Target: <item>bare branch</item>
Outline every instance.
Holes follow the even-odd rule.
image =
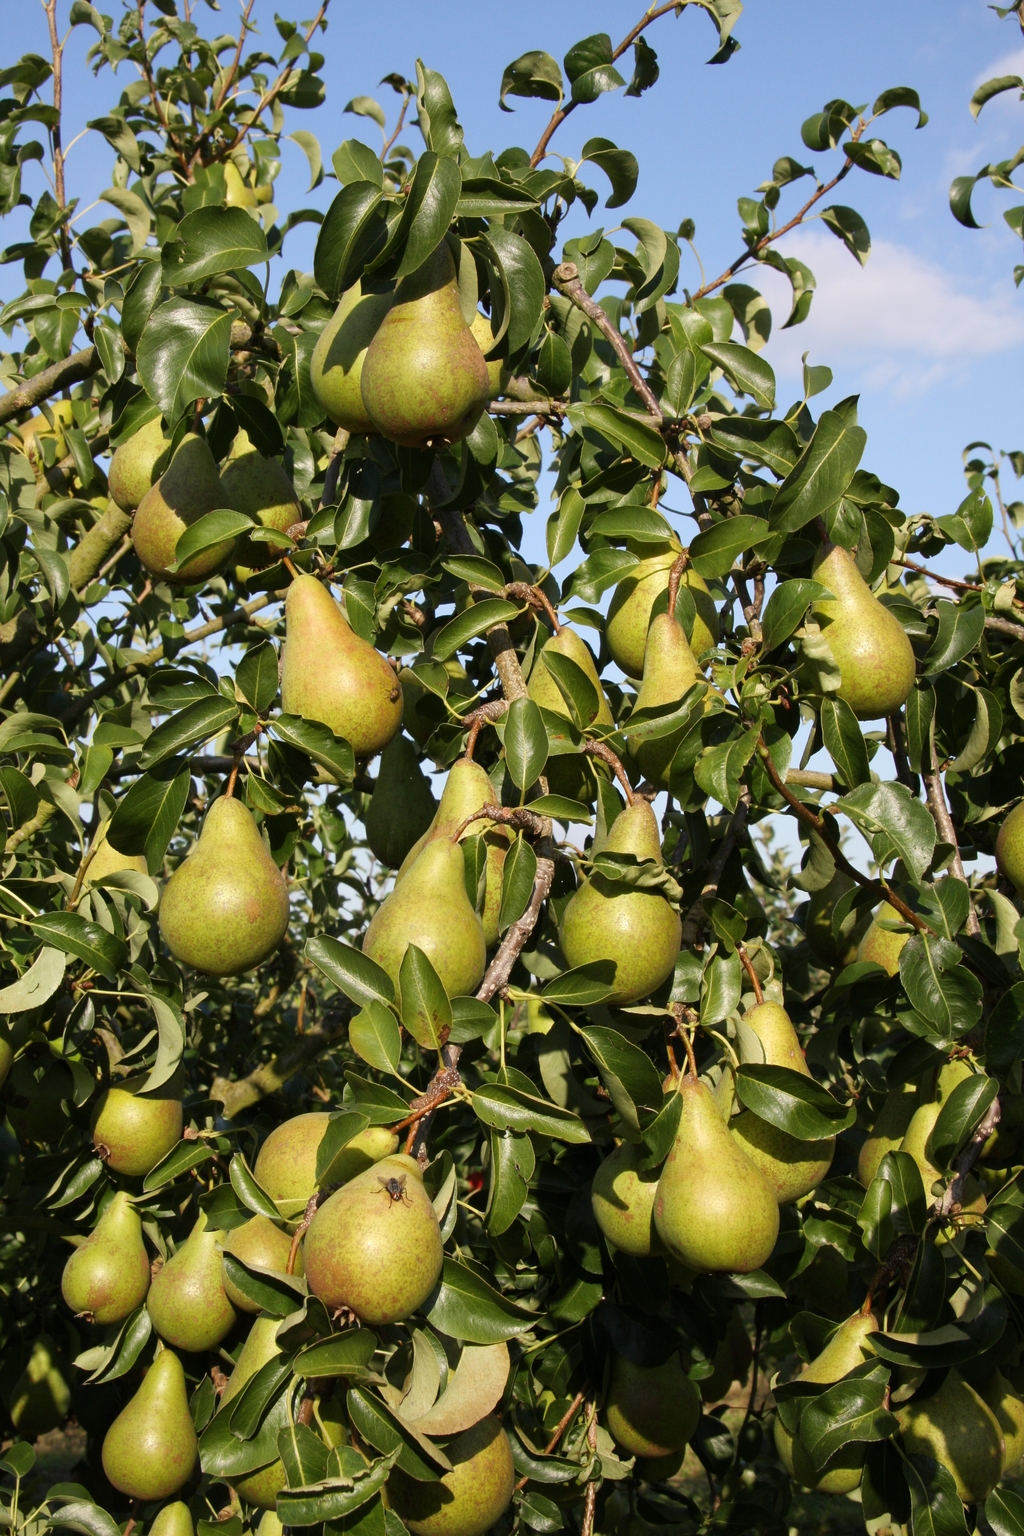
[[[102,363],[95,346],[89,346],[51,365],[20,386],[0,396],[0,424],[23,412],[30,409],[74,383],[82,381],[98,371]]]

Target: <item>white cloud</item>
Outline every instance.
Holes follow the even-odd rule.
[[[972,84],[972,89],[976,90],[981,84],[990,79],[1011,75],[1016,75],[1024,77],[1024,48],[1007,53],[996,60],[977,75]],[[1007,100],[1016,101],[1016,97],[1008,95]]]
[[[1005,283],[992,291],[966,291],[963,282],[907,247],[881,240],[874,242],[867,266],[862,269],[836,239],[824,231],[803,231],[785,243],[785,252],[808,262],[818,282],[808,321],[792,330],[774,332],[766,354],[777,372],[798,377],[801,353],[809,350],[811,363],[828,363],[838,377],[856,370],[866,384],[906,398],[963,372],[964,364],[1018,347],[1024,338],[1024,315]],[[776,325],[782,324],[788,311],[789,293],[787,281],[765,267],[756,276],[771,304]]]

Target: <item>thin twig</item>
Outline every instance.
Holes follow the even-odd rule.
[[[579,308],[599,329],[613,348],[636,393],[643,402],[650,417],[659,427],[664,418],[659,403],[643,377],[622,334],[604,310],[586,291],[574,263],[566,262],[557,267],[552,275],[552,283],[556,290]]]
[[[984,591],[983,587],[978,584],[946,577],[908,559],[894,555],[890,563],[909,569],[941,584],[950,588],[967,591]]]
[[[928,809],[931,813],[938,833],[942,840],[953,847],[952,867],[955,876],[970,891],[959,848],[958,841],[945,794],[943,780],[939,765],[935,741],[935,721],[933,715],[929,730],[929,750],[931,769],[924,776]],[[975,936],[980,935],[980,923],[973,905],[970,901],[965,927],[968,934]]]
[[[737,948],[737,953],[750,981],[757,1005],[763,1004],[764,997],[760,982],[754,969],[746,948],[741,943]]]
[[[584,1400],[585,1393],[581,1390],[576,1395],[554,1431],[544,1449],[543,1454],[548,1455],[552,1454],[563,1434],[575,1416]],[[526,1485],[529,1480],[529,1475],[523,1475],[516,1484],[516,1491],[521,1491]]]
[[[609,764],[612,768],[626,795],[628,805],[634,804],[637,797],[635,792],[631,785],[622,762],[612,749],[608,747],[602,742],[590,740],[585,740],[582,744],[582,750],[585,754],[597,757]]]
[[[933,1208],[934,1214],[940,1217],[947,1217],[961,1204],[967,1177],[981,1153],[985,1143],[1001,1119],[1001,1103],[997,1096],[984,1118],[978,1126],[966,1148],[957,1156],[952,1165],[955,1171],[953,1179]]]

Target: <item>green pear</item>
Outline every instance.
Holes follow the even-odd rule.
[[[103,1326],[123,1321],[145,1300],[150,1284],[150,1262],[143,1242],[141,1221],[127,1194],[119,1191],[109,1203],[89,1237],[72,1253],[63,1271],[61,1287],[65,1302],[76,1315],[83,1315]]]
[[[111,499],[125,512],[134,512],[153,485],[154,470],[170,445],[165,435],[161,417],[157,415],[117,448],[112,456],[108,473],[108,491]]]
[[[257,525],[283,532],[302,519],[302,512],[292,484],[282,465],[274,458],[266,458],[253,448],[246,434],[238,433],[244,450],[240,452],[237,438],[227,462],[221,471],[224,506],[249,516]],[[280,550],[273,545],[244,536],[239,542],[236,555],[240,580],[252,571],[267,567],[279,558]]]
[[[332,1118],[327,1112],[311,1112],[292,1117],[272,1130],[261,1147],[254,1169],[257,1182],[275,1202],[285,1220],[301,1216],[309,1200],[319,1189],[346,1182],[396,1150],[399,1138],[384,1126],[371,1126],[351,1139],[335,1157],[318,1184],[316,1173],[318,1150]]]
[[[785,1008],[777,1002],[769,1000],[756,1005],[748,1010],[743,1017],[743,1023],[757,1035],[764,1051],[765,1062],[770,1065],[786,1067],[808,1077],[812,1075],[808,1067],[794,1027]]]
[[[391,1470],[386,1487],[390,1505],[414,1536],[482,1536],[499,1520],[511,1502],[515,1483],[515,1470],[508,1438],[498,1419],[490,1413],[473,1426],[454,1437],[444,1448],[453,1468],[437,1481],[417,1481],[396,1467]]]
[[[145,1075],[124,1079],[102,1091],[92,1117],[93,1149],[111,1171],[128,1176],[139,1177],[149,1173],[181,1140],[183,1125],[181,1078],[176,1076],[150,1093],[144,1092]]]
[[[486,968],[486,940],[481,920],[466,894],[464,858],[460,844],[446,835],[429,840],[409,870],[388,895],[369,924],[362,946],[363,951],[383,967],[398,986],[401,964],[408,946],[413,943],[426,954],[450,997],[471,994],[480,983]]]
[[[179,1500],[166,1505],[160,1510],[149,1528],[147,1536],[194,1536],[194,1526],[188,1506]]]
[[[663,1252],[653,1225],[653,1211],[659,1176],[659,1169],[639,1170],[637,1164],[647,1149],[623,1141],[603,1161],[593,1181],[591,1199],[595,1219],[606,1239],[618,1250],[639,1257],[647,1257]]]
[[[71,1403],[71,1393],[58,1352],[51,1337],[43,1334],[34,1341],[29,1359],[13,1386],[7,1404],[10,1417],[19,1436],[30,1442],[60,1426],[67,1416]]]
[[[454,262],[447,243],[443,240],[423,265],[399,282],[393,301],[370,342],[361,372],[361,393],[366,412],[377,431],[400,446],[419,448],[461,441],[473,430],[489,397],[490,387],[485,360],[462,312]]]
[[[164,1499],[177,1492],[190,1479],[197,1462],[197,1438],[189,1408],[185,1377],[179,1358],[166,1348],[159,1353],[143,1379],[138,1391],[110,1426],[102,1446],[102,1466],[111,1484],[127,1497],[148,1502]]]
[[[814,575],[834,596],[816,601],[811,608],[843,677],[837,696],[849,705],[858,719],[871,720],[888,716],[901,708],[911,692],[915,680],[916,664],[910,641],[895,615],[878,600],[862,577],[851,554],[842,547],[825,542],[814,561]]]
[[[232,1485],[243,1500],[261,1510],[274,1511],[276,1507],[277,1496],[287,1485],[287,1477],[283,1464],[279,1458],[243,1476],[235,1476],[232,1480]]]
[[[528,694],[538,706],[564,719],[570,719],[568,707],[545,660],[548,655],[563,655],[578,666],[595,688],[598,700],[598,708],[593,723],[597,727],[613,727],[614,719],[590,648],[570,626],[562,625],[535,656],[528,684]],[[595,793],[595,781],[590,765],[593,761],[582,754],[564,754],[550,757],[545,770],[550,792],[591,803]]]
[[[778,1205],[770,1185],[741,1149],[724,1124],[710,1089],[699,1079],[689,1075],[680,1079],[677,1091],[682,1095],[682,1114],[674,1142],[663,1166],[655,1198],[654,1217],[656,1232],[670,1254],[695,1271],[747,1273],[760,1268],[772,1252],[779,1232]]]
[[[276,951],[288,928],[289,906],[287,882],[264,843],[251,812],[241,800],[222,796],[209,806],[200,836],[185,860],[176,869],[164,888],[159,910],[160,932],[176,960],[213,976],[236,976],[255,968]]]
[[[682,1449],[688,1444],[698,1426],[702,1413],[700,1393],[682,1367],[677,1353],[657,1367],[642,1367],[615,1353],[613,1357],[605,1413],[607,1427],[617,1443],[631,1455],[649,1458],[658,1458]]]
[[[956,1369],[950,1369],[938,1390],[925,1398],[917,1397],[894,1409],[902,1431],[903,1448],[910,1455],[920,1454],[935,1459],[952,1474],[959,1497],[964,1504],[982,1503],[998,1482],[1003,1472],[1003,1436],[998,1419],[982,1398],[960,1375]]]
[[[5,1034],[0,1033],[0,1088],[2,1088],[9,1074],[14,1061],[14,1050],[10,1040]]]
[[[861,962],[872,962],[882,967],[889,976],[895,976],[899,970],[899,957],[910,936],[908,932],[897,932],[882,924],[903,923],[903,917],[887,902],[882,904],[860,941],[857,951],[856,959]]]
[[[464,757],[452,764],[435,816],[426,831],[412,846],[399,868],[396,884],[408,873],[428,841],[438,837],[454,835],[472,815],[486,805],[500,802],[486,769],[472,759]],[[497,941],[504,863],[510,843],[508,829],[488,819],[480,818],[471,822],[461,833],[460,841],[476,835],[483,836],[486,850],[485,894],[481,919],[488,948]]]
[[[236,1320],[236,1314],[224,1290],[221,1252],[222,1232],[207,1229],[206,1216],[203,1212],[186,1240],[156,1274],[149,1291],[147,1307],[155,1330],[166,1343],[190,1353],[213,1348],[227,1335]]]
[[[565,908],[558,937],[569,968],[603,960],[615,962],[613,989],[607,1000],[610,1005],[627,1005],[649,995],[671,975],[679,952],[682,925],[678,913],[659,892],[632,888],[596,873],[583,881]],[[639,797],[619,814],[612,826],[601,853],[627,854],[664,864],[657,822],[649,802]]]
[[[352,1179],[317,1209],[304,1240],[305,1273],[310,1289],[331,1311],[346,1305],[365,1324],[376,1326],[404,1320],[427,1299],[439,1279],[443,1256],[441,1235],[433,1205],[425,1189],[419,1164],[410,1157],[394,1154]]]
[[[1017,1466],[1024,1454],[1024,1401],[1016,1390],[1000,1371],[997,1370],[976,1388],[979,1395],[996,1418],[1003,1438],[1004,1450],[1001,1476],[1005,1477]]]
[[[1011,882],[1019,894],[1024,892],[1024,802],[1021,802],[1007,815],[1000,828],[995,845],[995,857],[1000,873]]]
[[[262,1367],[281,1353],[276,1340],[280,1319],[258,1315],[251,1327],[219,1403],[218,1412],[222,1411]],[[231,1482],[237,1493],[247,1502],[262,1510],[274,1510],[277,1495],[286,1484],[286,1476],[282,1462],[276,1457],[269,1462],[241,1476],[232,1477]]]
[[[330,420],[350,433],[370,434],[376,431],[363,403],[361,391],[361,376],[368,348],[393,302],[394,292],[363,292],[359,283],[343,293],[333,316],[321,333],[313,352],[310,367],[310,381],[316,398]]]
[[[372,852],[382,863],[394,868],[400,866],[413,846],[429,828],[437,809],[429,782],[423,772],[414,745],[401,730],[385,747],[381,756],[376,784],[364,819],[366,840]]]
[[[730,1121],[730,1130],[742,1151],[764,1176],[780,1205],[796,1201],[816,1188],[828,1174],[834,1156],[835,1137],[816,1140],[800,1140],[760,1118],[748,1110],[744,1110]]]
[[[898,1150],[908,1130],[917,1105],[917,1091],[914,1083],[906,1083],[888,1093],[871,1131],[862,1145],[858,1156],[857,1177],[864,1188],[868,1188],[876,1175],[882,1159],[888,1152]]]
[[[837,1453],[818,1476],[801,1443],[788,1432],[777,1416],[774,1430],[775,1444],[780,1460],[797,1482],[820,1493],[847,1494],[860,1485],[867,1446],[861,1442],[852,1442]],[[800,1379],[810,1383],[836,1383],[875,1354],[867,1337],[878,1330],[878,1321],[871,1313],[862,1311],[854,1314],[841,1324],[822,1351],[804,1370]]]
[[[682,627],[675,618],[666,612],[653,618],[648,634],[642,680],[633,709],[639,711],[679,702],[694,684],[705,681]],[[636,740],[627,736],[630,751],[646,778],[661,789],[669,788],[669,768],[687,726],[683,725],[668,735],[652,740]]]
[[[841,925],[841,931],[838,937],[832,931],[832,918],[835,906],[841,896],[853,886],[854,880],[838,869],[827,885],[819,890],[811,893],[804,921],[804,929],[808,944],[816,960],[829,970],[842,968],[856,960],[858,946],[870,921],[869,914],[862,909],[849,912]]]
[[[301,575],[291,582],[286,599],[286,633],[281,682],[282,711],[325,724],[334,734],[348,741],[357,757],[371,757],[383,749],[401,727],[403,690],[392,667],[378,651],[354,632],[327,587],[313,576]]]
[[[606,642],[613,660],[630,678],[642,679],[651,614],[657,600],[667,590],[671,568],[681,552],[681,547],[674,543],[671,547],[640,561],[617,585],[608,612]],[[696,619],[690,641],[691,650],[697,658],[719,642],[718,614],[706,584],[692,565],[683,572],[680,585],[689,588],[696,607]]]
[[[106,835],[109,822],[109,818],[100,823],[92,843],[93,852],[85,871],[83,882],[86,887],[96,884],[108,876],[124,871],[133,871],[143,874],[148,874],[148,864],[145,856],[131,856],[120,853],[107,841]]]
[[[231,1254],[251,1268],[282,1273],[286,1272],[291,1246],[291,1238],[266,1216],[256,1214],[252,1219],[232,1230],[224,1237],[222,1244],[224,1252]],[[225,1270],[223,1277],[224,1292],[233,1306],[242,1312],[255,1313],[260,1311],[259,1305],[251,1300],[232,1283]],[[302,1274],[301,1247],[297,1255],[296,1272]]]
[[[67,1064],[48,1053],[42,1054],[24,1054],[12,1063],[5,1087],[5,1107],[8,1120],[20,1142],[50,1143],[60,1139],[69,1123],[62,1104],[72,1099],[75,1081]]]
[[[488,393],[490,398],[495,398],[504,393],[511,379],[511,373],[503,359],[498,357],[491,359],[488,355],[495,345],[493,329],[489,319],[478,311],[472,321],[470,329],[485,360],[488,378]]]
[[[942,1171],[932,1163],[929,1153],[929,1141],[943,1105],[940,1098],[932,1102],[921,1104],[915,1109],[899,1149],[911,1157],[917,1165],[922,1178],[926,1195],[930,1201],[932,1188],[942,1177]],[[973,1173],[969,1173],[964,1182],[961,1203],[962,1217],[977,1218],[971,1224],[976,1226],[987,1207],[986,1197]]]
[[[206,440],[189,433],[182,441],[160,479],[144,496],[137,509],[132,527],[132,539],[138,559],[153,578],[180,584],[198,583],[222,569],[235,553],[236,539],[225,540],[197,554],[176,571],[171,571],[178,541],[185,531],[206,514],[226,507],[226,497],[215,462]]]

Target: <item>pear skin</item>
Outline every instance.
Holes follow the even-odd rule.
[[[779,1208],[770,1185],[742,1151],[723,1122],[711,1090],[695,1076],[681,1077],[678,1088],[684,1102],[677,1136],[662,1168],[655,1201],[654,1218],[657,1234],[670,1255],[697,1272],[746,1273],[761,1268],[773,1250],[779,1231]]]
[[[405,877],[428,841],[436,837],[454,835],[474,813],[485,805],[498,803],[499,798],[485,769],[472,759],[464,757],[452,764],[435,817],[426,831],[412,846],[399,868],[396,885]],[[506,828],[486,818],[478,818],[463,829],[460,841],[475,835],[483,835],[486,847],[485,894],[481,916],[486,946],[497,943],[504,862],[509,848],[509,834]]]
[[[663,1252],[653,1225],[653,1210],[659,1176],[658,1169],[639,1171],[636,1165],[646,1148],[622,1142],[603,1161],[593,1181],[591,1199],[595,1219],[606,1239],[618,1250],[639,1257],[647,1257]]]
[[[150,1262],[143,1242],[141,1221],[127,1194],[119,1191],[112,1199],[90,1235],[72,1254],[64,1268],[61,1285],[64,1300],[72,1311],[104,1326],[123,1321],[145,1300],[150,1284]]]
[[[402,960],[409,945],[414,944],[426,954],[450,997],[470,994],[478,987],[486,967],[486,945],[483,925],[466,892],[462,846],[446,835],[429,840],[410,868],[373,916],[363,941],[362,950],[384,968],[398,986]]]
[[[400,731],[385,747],[381,756],[376,783],[364,820],[364,829],[370,849],[383,864],[396,869],[402,864],[412,847],[429,828],[437,809],[429,782],[423,772],[413,742]]]
[[[830,882],[822,889],[811,893],[804,921],[804,929],[807,942],[815,958],[823,967],[832,970],[844,967],[856,960],[858,946],[870,921],[869,914],[861,910],[848,913],[844,920],[838,938],[832,931],[832,917],[835,906],[840,897],[854,885],[853,879],[838,869]]]
[[[305,1273],[311,1291],[331,1310],[347,1305],[365,1325],[378,1326],[404,1320],[428,1298],[440,1275],[443,1255],[440,1228],[416,1161],[396,1153],[351,1180],[317,1209],[304,1240]]]
[[[916,1088],[911,1082],[889,1092],[870,1133],[863,1143],[858,1156],[857,1179],[867,1189],[877,1173],[881,1160],[888,1152],[898,1150],[909,1127],[918,1103]]]
[[[183,1113],[180,1079],[174,1078],[151,1093],[141,1092],[146,1076],[124,1079],[103,1091],[92,1114],[93,1149],[111,1171],[125,1175],[139,1177],[151,1171],[180,1141],[183,1127]]]
[[[942,1178],[941,1170],[932,1163],[929,1153],[929,1140],[942,1107],[942,1101],[938,1097],[935,1101],[919,1105],[915,1110],[899,1149],[909,1155],[917,1165],[922,1177],[926,1196],[930,1199],[933,1185]],[[961,1204],[961,1221],[965,1217],[981,1218],[987,1207],[987,1201],[975,1176],[970,1172],[964,1182]],[[938,1241],[943,1241],[941,1234]]]
[[[814,577],[831,591],[834,597],[815,601],[811,610],[843,676],[838,695],[862,721],[890,716],[906,702],[915,681],[916,663],[910,642],[899,620],[872,593],[847,549],[825,542],[814,563]]]
[[[236,1320],[236,1314],[224,1290],[220,1247],[222,1232],[207,1229],[205,1215],[201,1215],[187,1239],[157,1273],[150,1288],[147,1307],[155,1330],[166,1343],[192,1354],[215,1347],[228,1333]]]
[[[222,1242],[223,1251],[233,1255],[251,1268],[284,1273],[290,1256],[291,1238],[266,1216],[256,1214],[252,1219],[227,1233]],[[228,1299],[237,1310],[250,1313],[259,1313],[260,1307],[232,1284],[225,1270],[223,1277],[223,1287]],[[295,1273],[302,1273],[301,1256],[303,1252],[299,1247]]]
[[[910,933],[901,933],[882,926],[882,922],[891,923],[901,923],[904,919],[888,902],[882,904],[860,941],[856,957],[859,962],[872,962],[882,967],[889,976],[895,976],[899,970],[899,956],[909,939]]]
[[[276,1341],[276,1334],[281,1321],[278,1317],[258,1316],[253,1323],[243,1345],[219,1402],[217,1411],[221,1412],[263,1366],[280,1354],[280,1348]]]
[[[147,1502],[165,1499],[177,1492],[190,1478],[197,1462],[197,1437],[189,1409],[185,1376],[178,1356],[166,1349],[158,1354],[136,1393],[108,1429],[102,1448],[102,1465],[108,1479],[125,1496]]]
[[[265,457],[252,447],[238,455],[234,451],[220,472],[226,507],[247,515],[262,527],[284,532],[303,517],[293,486],[284,469],[277,459]],[[279,558],[280,551],[273,545],[244,536],[239,542],[235,556],[243,577],[251,571],[267,567]],[[240,435],[248,443],[245,433]]]
[[[1013,884],[1018,894],[1024,892],[1024,801],[1007,815],[1000,828],[995,845],[995,857],[1000,873]]]
[[[579,666],[595,688],[598,698],[598,710],[594,720],[594,725],[609,727],[615,723],[590,648],[570,626],[563,625],[556,634],[550,637],[536,656],[529,676],[528,695],[542,708],[564,719],[570,719],[568,708],[545,662],[545,654],[565,656]],[[545,769],[550,792],[592,804],[595,793],[595,782],[590,760],[581,754],[570,753],[550,757]]]
[[[144,856],[132,856],[121,854],[107,842],[106,833],[109,823],[109,819],[101,823],[92,844],[94,851],[86,868],[83,880],[84,885],[88,887],[101,881],[107,876],[124,871],[133,871],[143,874],[148,874],[148,863]]]
[[[7,1403],[9,1415],[19,1436],[31,1443],[41,1436],[59,1427],[65,1419],[71,1406],[71,1392],[53,1340],[49,1335],[43,1334],[34,1341],[29,1359],[14,1384]]]
[[[489,358],[488,354],[494,346],[494,333],[489,319],[479,311],[474,317],[470,329],[485,360],[488,378],[488,390],[489,398],[495,398],[503,394],[509,383],[511,374],[502,358]]]
[[[222,797],[209,806],[198,841],[165,886],[159,909],[159,924],[163,938],[177,961],[211,975],[237,976],[256,967],[276,951],[288,927],[289,911],[287,882],[265,845],[250,810],[238,799]]]
[[[256,1180],[275,1202],[284,1218],[290,1219],[302,1214],[309,1200],[319,1187],[316,1174],[318,1150],[331,1118],[327,1112],[311,1112],[294,1116],[273,1129],[261,1147],[254,1169]],[[397,1149],[398,1137],[385,1127],[371,1126],[348,1142],[328,1168],[321,1182],[324,1187],[346,1182]]]
[[[488,370],[479,347],[462,313],[454,260],[444,240],[419,269],[400,281],[392,303],[368,347],[361,373],[361,393],[366,412],[377,431],[399,446],[419,448],[461,441],[473,430],[489,397]]]
[[[646,1458],[658,1458],[682,1449],[688,1444],[698,1426],[702,1411],[700,1394],[684,1370],[677,1354],[658,1367],[640,1367],[616,1354],[612,1363],[608,1395],[605,1407],[605,1422],[615,1441],[630,1454]]]
[[[508,1508],[514,1492],[515,1472],[508,1438],[498,1419],[490,1413],[473,1426],[453,1438],[445,1448],[453,1469],[436,1481],[425,1482],[412,1479],[395,1466],[386,1485],[389,1504],[415,1536],[484,1536]]]
[[[853,1442],[838,1452],[818,1477],[800,1441],[789,1434],[780,1419],[776,1417],[774,1434],[776,1449],[783,1464],[798,1483],[822,1493],[847,1494],[860,1485],[866,1451],[864,1443]],[[836,1383],[856,1367],[874,1356],[867,1337],[878,1330],[878,1322],[870,1312],[858,1312],[841,1324],[820,1354],[805,1369],[800,1379],[813,1383]]]
[[[612,1005],[625,1006],[651,994],[672,973],[679,950],[682,925],[678,914],[659,892],[629,888],[596,873],[584,880],[565,908],[559,933],[560,944],[569,968],[607,959],[615,963],[614,987],[606,1002]],[[657,821],[648,801],[638,798],[617,816],[601,852],[631,854],[663,864]]]
[[[649,626],[655,601],[667,590],[670,571],[682,548],[674,544],[670,549],[641,560],[617,585],[608,612],[606,640],[610,654],[617,665],[631,678],[642,679]],[[681,585],[689,589],[696,607],[696,619],[690,641],[691,652],[698,658],[719,642],[718,614],[705,582],[692,565],[682,574]]]
[[[730,1130],[742,1151],[759,1170],[770,1186],[778,1203],[787,1204],[800,1199],[818,1186],[827,1175],[834,1156],[835,1138],[801,1141],[758,1117],[747,1109],[730,1121]]]
[[[150,1526],[147,1536],[194,1536],[194,1526],[188,1506],[179,1500],[163,1506]]]
[[[286,599],[286,634],[281,683],[282,711],[325,724],[338,736],[348,741],[357,757],[372,757],[382,750],[402,726],[402,687],[393,669],[378,651],[354,632],[326,586],[312,576],[301,575],[291,582]]]
[[[108,473],[108,491],[112,500],[125,512],[134,512],[152,487],[154,469],[168,448],[170,442],[165,436],[161,417],[157,415],[117,448],[112,456]]]
[[[1000,1371],[996,1371],[976,1388],[979,1395],[996,1418],[1003,1437],[1004,1447],[1002,1474],[1003,1478],[1016,1467],[1024,1454],[1024,1401],[1016,1390]]]
[[[312,355],[310,370],[310,382],[317,399],[331,421],[351,433],[371,434],[377,432],[362,402],[361,377],[368,348],[393,302],[393,292],[363,293],[359,283],[343,293],[333,316],[321,333]]]
[[[225,494],[215,462],[206,440],[189,433],[182,441],[159,481],[144,496],[137,509],[132,527],[132,538],[136,554],[151,577],[180,585],[198,583],[222,569],[235,553],[236,539],[229,539],[197,554],[178,570],[172,572],[169,568],[174,561],[177,542],[186,530],[206,514],[226,507]]]
[[[758,1037],[764,1050],[766,1063],[777,1066],[783,1066],[807,1076],[811,1076],[798,1036],[786,1010],[781,1004],[769,1000],[756,1005],[745,1013],[743,1021]]]
[[[940,1386],[930,1397],[914,1399],[894,1409],[901,1427],[904,1450],[910,1455],[918,1454],[934,1458],[953,1475],[958,1496],[964,1504],[982,1503],[998,1482],[1003,1472],[1003,1435],[996,1416],[978,1393],[952,1368]]]
[[[643,676],[634,707],[638,711],[679,702],[692,686],[704,679],[682,627],[674,617],[666,613],[654,617],[648,634]],[[688,726],[684,725],[669,735],[650,740],[635,741],[627,736],[630,751],[647,780],[663,789],[669,788],[669,770],[673,757]]]

